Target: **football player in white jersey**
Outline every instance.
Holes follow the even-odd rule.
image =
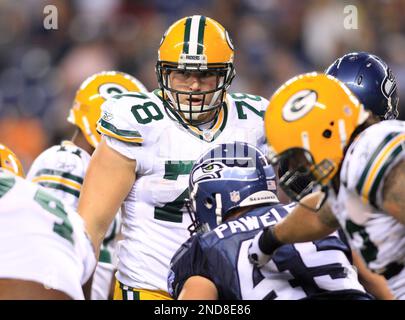
[[[262,149],[266,148],[263,125],[263,111],[269,101],[261,97],[243,93],[229,94],[227,91],[235,74],[233,63],[234,54],[233,45],[227,32],[217,21],[204,16],[196,15],[180,19],[169,27],[161,41],[156,68],[160,90],[148,93],[120,94],[102,105],[103,112],[97,128],[104,136],[91,159],[80,197],[78,210],[85,220],[96,248],[100,246],[101,241],[118,208],[122,208],[122,238],[118,254],[119,258],[115,299],[171,299],[167,292],[166,277],[172,255],[189,236],[187,228],[191,223],[184,206],[187,193],[189,171],[200,154],[215,144],[238,141],[247,142]]]
[[[374,54],[366,52],[350,52],[338,58],[326,69],[325,73],[333,76],[344,83],[356,96],[363,105],[365,109],[372,113],[368,117],[373,117],[379,120],[390,120],[398,118],[398,107],[399,101],[398,90],[395,77],[391,69],[386,62]],[[394,297],[387,285],[386,279],[382,276],[375,273],[368,269],[361,257],[353,250],[353,261],[358,270],[361,282],[369,292],[371,292],[377,299],[392,300]]]
[[[84,299],[83,289],[93,272],[96,262],[94,249],[85,231],[83,220],[75,211],[37,185],[22,179],[23,173],[21,163],[12,151],[0,144],[0,292],[0,300],[29,299]]]
[[[289,196],[300,203],[289,216],[273,228],[267,228],[255,238],[249,252],[251,261],[259,265],[268,261],[275,250],[283,244],[318,239],[342,226],[352,246],[360,255],[371,270],[385,277],[396,299],[405,299],[405,226],[405,200],[404,196],[405,181],[402,177],[405,173],[405,122],[394,120],[381,121],[375,124],[375,120],[345,85],[332,76],[313,73],[295,77],[282,86],[272,97],[265,118],[266,133],[270,147],[270,160],[274,163],[279,163],[281,159],[288,159],[289,169],[280,179],[280,185]],[[297,181],[306,183],[297,187]],[[289,139],[279,139],[287,134]],[[273,130],[279,132],[280,136],[275,135]],[[321,189],[313,193],[313,189]]]
[[[76,130],[71,140],[64,141],[59,145],[53,146],[41,153],[34,161],[27,175],[27,179],[46,187],[60,199],[67,201],[73,208],[77,208],[78,200],[84,177],[91,155],[101,139],[100,135],[96,130],[96,123],[100,116],[102,103],[112,96],[126,92],[146,92],[145,87],[135,78],[125,73],[113,71],[107,71],[94,74],[85,80],[77,91],[69,116],[67,120],[76,126]],[[116,217],[109,227],[101,247],[99,261],[93,277],[91,298],[95,300],[104,300],[112,297],[114,288],[115,254],[116,242],[120,224],[120,216],[116,214]]]

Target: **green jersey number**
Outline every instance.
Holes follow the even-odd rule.
[[[237,107],[238,117],[240,119],[247,119],[247,116],[243,108],[246,108],[250,110],[263,119],[264,115],[264,111],[260,111],[255,108],[247,102],[244,100],[260,101],[263,99],[259,96],[252,95],[248,94],[238,93],[234,93],[230,96],[236,100],[243,100],[241,101],[235,101],[236,109]]]
[[[154,218],[160,220],[178,223],[181,223],[183,214],[182,210],[185,204],[185,200],[188,195],[188,189],[185,189],[176,199],[171,202],[167,203],[162,207],[155,207],[154,214]],[[190,172],[193,165],[193,161],[166,161],[165,166],[165,174],[163,178],[169,180],[177,180],[179,175],[188,175]]]
[[[146,124],[151,122],[153,120],[159,120],[163,119],[163,114],[155,103],[151,101],[148,101],[143,104],[137,105],[132,106],[131,111],[134,116],[138,122],[138,123],[142,124]],[[142,99],[146,99],[149,98],[145,95],[141,93],[133,93],[129,94],[122,95],[124,96],[131,96]]]
[[[375,260],[377,257],[378,249],[374,243],[370,240],[370,236],[369,235],[364,227],[356,224],[349,220],[347,220],[346,223],[346,229],[349,234],[351,239],[354,239],[354,235],[357,234],[363,239],[363,245],[361,249],[360,250],[362,256],[364,260],[368,263]]]
[[[53,227],[53,231],[73,244],[74,243],[72,235],[73,233],[73,228],[71,223],[67,216],[67,212],[65,211],[63,203],[59,200],[51,195],[39,189],[34,196],[34,200],[41,205],[42,208],[63,220],[60,224],[55,222]]]

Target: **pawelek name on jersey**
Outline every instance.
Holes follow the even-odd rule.
[[[282,300],[311,299],[326,297],[340,299],[369,299],[362,286],[358,281],[356,272],[351,263],[351,250],[338,232],[321,240],[291,245],[285,245],[277,250],[272,259],[260,269],[248,261],[248,248],[253,238],[263,227],[275,224],[291,211],[292,206],[275,205],[256,208],[241,217],[222,224],[208,233],[195,235],[182,245],[173,258],[168,279],[168,288],[173,297],[177,298],[186,280],[193,275],[200,275],[213,281],[218,291],[219,299],[242,299],[247,300],[278,299]]]

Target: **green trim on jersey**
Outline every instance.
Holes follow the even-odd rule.
[[[57,190],[61,190],[68,193],[73,195],[79,199],[80,193],[81,192],[71,188],[70,188],[65,185],[57,183],[51,182],[40,181],[38,184],[46,188],[56,189]]]
[[[11,177],[0,178],[0,198],[1,198],[15,185],[16,181],[15,177]]]
[[[402,133],[398,132],[392,132],[387,135],[379,145],[371,156],[366,165],[356,186],[356,190],[361,196],[370,172],[374,168],[373,164],[380,154],[383,149],[394,139]],[[389,166],[395,159],[398,154],[402,152],[402,145],[399,145],[391,151],[391,154],[387,158],[383,165],[379,169],[373,182],[369,192],[367,198],[373,206],[377,207],[376,202],[376,196],[379,184],[380,184],[386,170]]]
[[[167,107],[167,109],[176,119],[189,133],[201,140],[206,141],[206,140],[203,135],[204,134],[199,134],[190,129],[190,125],[186,123],[182,117],[175,111],[172,110],[171,107]],[[223,104],[224,114],[224,119],[219,129],[218,130],[209,142],[211,142],[215,140],[223,130],[226,124],[228,116],[228,109],[226,103]]]
[[[225,127],[228,119],[228,107],[226,103],[224,102],[223,101],[223,105],[222,109],[224,110],[224,118],[222,123],[220,127],[214,135],[211,141],[213,141],[221,134]]]
[[[58,170],[48,169],[40,169],[35,175],[36,177],[42,175],[48,175],[60,177],[69,179],[77,182],[81,184],[83,183],[83,178],[79,176],[73,174]]]
[[[369,196],[369,200],[372,205],[378,208],[377,203],[377,191],[383,177],[388,167],[394,162],[396,158],[404,149],[403,145],[401,144],[395,148],[390,154],[386,160],[384,164],[380,169],[375,178],[370,189]]]
[[[108,122],[102,119],[101,118],[99,122],[102,127],[111,132],[119,136],[121,136],[125,138],[142,138],[142,136],[138,131],[126,130],[122,130],[115,127],[115,126]]]

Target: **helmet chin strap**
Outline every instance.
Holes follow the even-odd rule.
[[[222,222],[222,204],[221,195],[220,193],[216,193],[215,195],[216,205],[215,213],[216,217],[216,221],[217,225],[220,225]]]

